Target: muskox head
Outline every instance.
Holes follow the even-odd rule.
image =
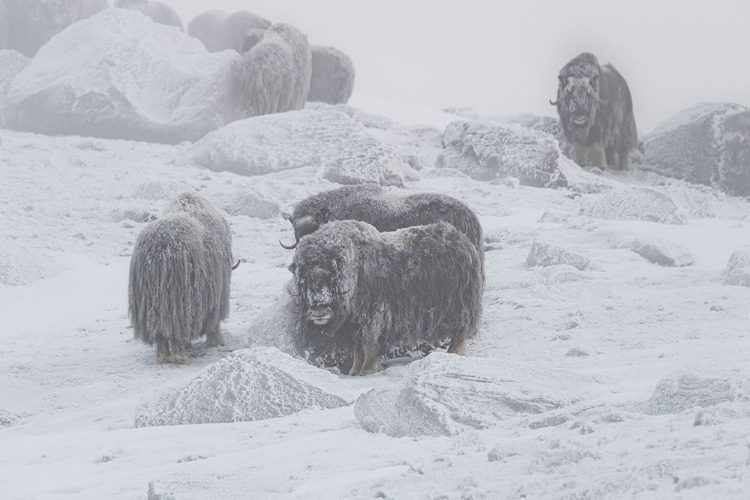
[[[559,83],[557,100],[549,103],[557,107],[563,129],[570,138],[577,139],[582,142],[595,122],[599,106],[608,104],[600,96],[601,70],[596,57],[591,54],[584,53],[571,60],[558,74]]]
[[[251,49],[261,41],[265,32],[265,29],[257,28],[249,29],[244,33],[242,34],[242,38],[240,46],[240,53],[244,53],[243,54]]]
[[[291,250],[296,248],[301,238],[316,231],[324,224],[332,220],[333,220],[332,215],[328,209],[322,208],[313,215],[307,215],[299,217],[295,220],[292,216],[287,219],[292,223],[295,234],[295,243],[291,245],[286,245],[280,242],[281,245],[284,249]]]

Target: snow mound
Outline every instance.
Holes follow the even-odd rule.
[[[750,393],[746,385],[740,381],[726,378],[719,378],[705,377],[693,372],[681,372],[660,380],[645,407],[645,413],[653,415],[675,414],[696,407],[710,407],[726,402],[750,402]]]
[[[290,280],[284,287],[284,291],[271,306],[256,316],[249,327],[247,336],[251,345],[273,347],[287,354],[298,355],[299,351],[297,344],[299,336],[299,317],[300,311],[296,300],[288,293],[292,284]]]
[[[643,140],[644,162],[657,167],[662,174],[696,183],[716,187],[732,195],[746,196],[750,194],[750,109],[737,104],[725,103],[702,103],[681,112],[660,124]]]
[[[498,369],[498,362],[489,359],[467,358],[445,353],[434,353],[409,366],[402,381],[396,387],[372,390],[360,396],[354,406],[355,416],[364,429],[370,432],[383,432],[393,437],[416,436],[441,436],[456,435],[467,430],[487,429],[510,417],[522,414],[537,414],[564,406],[568,402],[521,387],[516,381],[506,379],[503,375],[509,375]]]
[[[640,187],[624,189],[614,190],[608,193],[585,200],[581,208],[581,214],[600,219],[625,220],[637,220],[679,225],[687,225],[688,217],[684,210],[678,206],[674,199],[667,194],[650,188]]]
[[[211,423],[220,423],[261,420],[282,417],[310,408],[337,408],[351,404],[336,390],[338,379],[330,373],[313,367],[273,348],[239,350],[199,372],[186,386],[168,392],[160,396],[153,402],[141,404],[136,411],[136,427]]]
[[[234,79],[233,66],[240,56],[232,50],[210,55],[199,41],[174,28],[155,23],[139,12],[125,9],[108,9],[84,21],[78,22],[56,36],[40,50],[30,65],[18,74],[11,84],[3,113],[10,128],[45,134],[76,135],[170,143],[186,140],[193,141],[233,120],[236,106],[232,99]]]
[[[138,185],[135,190],[133,196],[135,198],[150,200],[172,200],[182,193],[189,189],[186,185],[180,183],[175,181],[156,181],[154,182],[149,182]]]
[[[721,403],[715,406],[699,409],[696,413],[694,421],[694,426],[709,426],[720,425],[729,422],[735,421],[750,420],[750,403]]]
[[[672,267],[683,267],[693,265],[694,259],[690,251],[685,247],[676,243],[657,237],[650,236],[646,238],[638,238],[631,243],[630,249],[653,263],[663,266]]]
[[[592,268],[591,260],[587,257],[548,242],[535,240],[532,244],[530,252],[527,258],[527,264],[530,268],[539,266],[544,267],[559,265],[569,265],[574,267],[579,270],[584,270]]]
[[[6,239],[0,241],[0,285],[21,286],[51,277],[65,269],[52,258]]]
[[[15,76],[30,64],[31,60],[20,53],[13,50],[0,50],[0,107],[1,107],[10,88],[11,83]]]
[[[279,204],[273,201],[267,199],[255,192],[249,191],[244,191],[236,194],[222,206],[230,216],[244,216],[266,220],[273,218],[279,215],[281,210]]]
[[[733,253],[730,257],[722,280],[725,285],[750,287],[750,248],[743,248]]]
[[[319,167],[325,179],[343,184],[376,183],[383,185],[403,185],[405,173],[410,169],[399,148],[378,140],[360,123],[332,107],[317,108],[256,117],[235,122],[207,136],[188,150],[186,161],[214,171],[229,171],[240,175],[253,176],[310,166]]]

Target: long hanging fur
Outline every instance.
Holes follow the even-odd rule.
[[[231,49],[244,53],[259,42],[265,31],[271,26],[271,22],[255,14],[245,11],[239,11],[229,15],[223,11],[207,11],[199,15],[188,24],[187,30],[190,35],[200,40],[211,53]]]
[[[273,24],[264,34],[260,41],[243,55],[239,69],[240,96],[243,117],[251,117],[302,109],[307,99],[310,88],[311,70],[311,55],[307,36],[289,24]]]
[[[151,18],[154,22],[170,26],[173,26],[183,30],[183,24],[179,14],[166,4],[155,0],[116,0],[113,6],[117,8],[136,10]]]
[[[169,205],[161,218],[147,225],[137,238],[130,265],[129,284],[129,313],[136,338],[156,346],[157,360],[161,362],[187,363],[188,359],[185,351],[193,340],[205,335],[209,345],[224,345],[219,323],[228,316],[232,267],[231,232],[228,223],[208,201],[190,193],[183,193]]]
[[[312,73],[308,101],[335,104],[347,103],[353,92],[355,76],[355,69],[352,61],[346,54],[336,48],[324,46],[313,46],[311,47],[312,63]]]
[[[460,346],[476,335],[482,313],[483,279],[479,256],[476,247],[464,234],[445,222],[380,233],[371,225],[357,221],[334,221],[301,240],[291,267],[301,302],[300,326],[305,347],[317,353],[339,349],[357,349],[361,346],[376,357],[396,346],[415,346],[425,341],[434,345],[449,338],[452,346]],[[315,311],[321,308],[331,308],[331,321],[324,325],[314,324]],[[353,368],[353,373],[365,374],[371,371],[363,368],[359,372]]]

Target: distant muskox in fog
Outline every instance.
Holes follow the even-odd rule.
[[[210,52],[219,52],[224,50],[233,49],[242,54],[257,44],[261,39],[265,30],[271,26],[271,22],[261,17],[246,11],[236,12],[230,15],[221,11],[210,11],[199,15],[189,23],[187,30],[190,35],[200,40]]]
[[[625,80],[611,64],[600,66],[595,56],[589,53],[582,53],[565,65],[559,74],[559,87],[557,101],[549,103],[557,107],[564,136],[575,154],[575,161],[582,166],[588,163],[588,156],[592,155],[594,165],[603,168],[607,166],[624,170],[629,167],[629,152],[637,147],[637,131],[633,111],[633,105],[630,91]]]
[[[177,27],[181,30],[183,29],[183,24],[181,19],[177,12],[167,5],[161,2],[154,0],[115,0],[114,7],[118,8],[136,10],[151,18],[154,22],[166,25]]]
[[[264,34],[262,40],[244,54],[240,63],[239,76],[243,113],[244,117],[250,117],[302,109],[307,99],[310,87],[311,71],[311,55],[307,37],[293,26],[286,24],[273,24]]]
[[[55,35],[77,21],[85,19],[109,7],[108,0],[57,0],[53,2],[43,2],[36,0],[0,0],[0,49],[9,49],[18,51],[27,57],[33,58],[37,51]]]
[[[332,47],[322,46],[311,46],[312,64],[312,73],[308,101],[334,104],[347,103],[352,94],[354,85],[355,71],[352,61],[346,54]]]
[[[398,346],[414,347],[425,341],[433,345],[450,339],[449,353],[464,354],[467,340],[476,335],[482,311],[483,279],[480,258],[475,245],[461,232],[445,222],[380,233],[371,225],[357,221],[333,221],[301,240],[290,269],[295,275],[295,289],[301,299],[300,328],[304,346],[316,353],[345,349],[353,352],[354,359],[350,375],[366,375],[380,370],[379,356]]]
[[[482,227],[475,213],[462,202],[449,196],[433,193],[425,193],[409,195],[399,195],[387,193],[378,185],[367,184],[355,186],[347,186],[313,195],[298,203],[289,219],[295,230],[295,244],[282,246],[287,249],[294,249],[303,237],[316,231],[324,224],[333,220],[356,220],[365,222],[373,226],[379,231],[391,231],[412,226],[418,226],[441,222],[448,222],[465,235],[477,248],[482,272],[484,268],[484,247]]]
[[[129,312],[136,338],[156,346],[157,362],[188,363],[186,351],[192,340],[207,335],[207,346],[225,345],[219,323],[228,316],[232,267],[231,233],[229,225],[219,212],[204,199],[190,193],[183,193],[168,206],[162,218],[148,224],[137,238],[130,265],[129,286]]]

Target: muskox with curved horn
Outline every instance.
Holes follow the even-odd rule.
[[[232,267],[231,232],[228,223],[208,201],[191,193],[183,193],[169,205],[161,218],[148,224],[137,238],[130,265],[128,298],[130,316],[136,338],[156,346],[157,362],[188,363],[186,349],[191,345],[191,341],[205,335],[209,346],[225,345],[219,323],[228,316]]]
[[[352,220],[331,222],[301,240],[290,268],[295,277],[295,288],[300,298],[300,330],[304,347],[317,354],[345,349],[353,354],[352,375],[366,375],[380,370],[379,356],[396,347],[414,347],[424,342],[434,345],[446,340],[450,341],[449,353],[465,354],[467,340],[476,335],[482,312],[483,279],[481,262],[476,247],[462,232],[445,222],[382,233],[369,224]]]
[[[308,101],[335,104],[347,103],[353,92],[355,73],[354,65],[349,57],[344,53],[336,48],[325,46],[311,46],[312,64],[312,74]]]
[[[210,52],[216,52],[233,49],[241,53],[246,52],[261,40],[264,32],[271,26],[271,22],[255,14],[245,11],[239,11],[230,15],[222,11],[208,11],[199,15],[188,24],[187,30],[190,35],[200,40]]]
[[[242,105],[242,114],[246,117],[250,117],[302,109],[307,99],[310,88],[311,70],[311,55],[307,36],[292,26],[284,23],[273,25],[265,31],[261,40],[244,54],[240,62],[239,77]]]
[[[151,18],[154,22],[162,24],[176,27],[183,31],[183,24],[179,14],[166,4],[155,0],[116,0],[113,6],[117,8],[136,10]]]
[[[346,186],[311,196],[296,205],[290,218],[295,234],[295,244],[282,246],[287,249],[294,249],[303,237],[318,230],[322,225],[333,220],[356,220],[366,222],[380,231],[391,231],[412,226],[425,225],[443,221],[449,223],[466,235],[477,248],[482,271],[484,267],[484,244],[482,227],[476,215],[467,205],[456,199],[446,195],[431,193],[404,195],[390,194],[381,187],[373,184]]]
[[[582,53],[565,65],[559,74],[558,100],[549,102],[557,108],[564,137],[575,152],[575,161],[582,166],[587,165],[588,157],[592,156],[593,165],[603,168],[610,167],[624,170],[629,167],[629,152],[638,147],[637,130],[633,112],[633,105],[630,90],[625,80],[611,64],[600,66],[596,57],[589,53]]]

